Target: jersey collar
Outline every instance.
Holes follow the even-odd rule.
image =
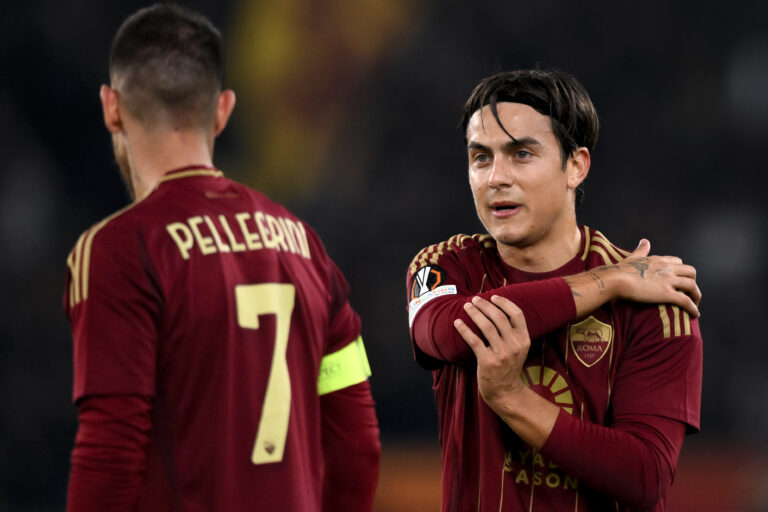
[[[199,176],[222,177],[223,173],[214,167],[205,165],[190,165],[187,166],[171,170],[165,173],[161,181],[162,182],[189,177]]]

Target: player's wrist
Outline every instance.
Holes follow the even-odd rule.
[[[610,299],[626,298],[630,285],[627,274],[618,270],[618,269],[611,267],[606,273],[606,288]]]
[[[483,393],[483,398],[487,405],[499,415],[503,417],[515,417],[519,415],[521,411],[525,409],[526,399],[526,393],[533,393],[532,389],[521,382],[518,386],[507,386],[502,389],[497,389],[492,392]]]

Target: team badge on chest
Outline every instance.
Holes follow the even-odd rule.
[[[588,367],[592,366],[601,360],[609,350],[612,339],[613,329],[611,325],[601,322],[593,316],[589,316],[588,318],[576,324],[570,326],[568,334],[568,342],[574,354],[582,364]]]

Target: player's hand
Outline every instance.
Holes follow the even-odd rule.
[[[479,329],[487,341],[488,345],[479,337],[460,319],[455,320],[454,326],[473,351],[477,360],[477,374],[479,391],[488,405],[495,410],[497,406],[505,402],[505,399],[519,392],[526,387],[521,378],[521,373],[530,345],[530,339],[522,310],[514,303],[503,297],[493,295],[490,302],[475,296],[470,303],[465,304],[466,312]]]
[[[702,294],[696,282],[696,270],[693,266],[684,264],[680,258],[672,256],[649,256],[650,248],[650,241],[643,239],[631,255],[616,266],[620,271],[622,284],[619,288],[619,297],[629,300],[646,303],[666,303],[676,305],[687,311],[696,318],[700,315],[698,307]]]

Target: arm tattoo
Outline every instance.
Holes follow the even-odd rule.
[[[574,284],[573,280],[568,277],[563,278],[563,279],[570,288],[573,296],[576,297],[581,297],[581,294],[574,288]]]
[[[594,280],[595,280],[598,286],[599,290],[603,290],[605,289],[605,285],[603,280],[598,272],[594,270],[593,270],[589,272],[590,277]]]

